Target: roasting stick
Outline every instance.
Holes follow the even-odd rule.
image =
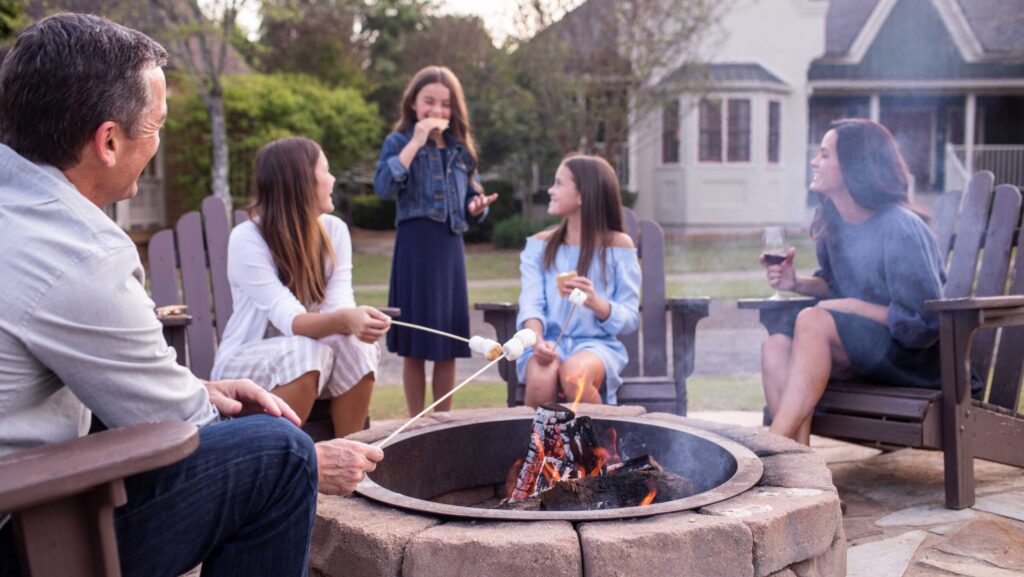
[[[555,347],[556,349],[567,328],[573,314],[577,307],[583,305],[587,299],[586,294],[577,288],[574,288],[568,297],[571,303],[571,307],[569,312],[558,336],[555,342]]]
[[[443,336],[467,343],[469,343],[469,339],[460,336],[434,329],[410,323],[399,321],[392,319],[391,324],[419,330]]]
[[[569,312],[558,336],[555,342],[554,347],[557,351],[557,347],[561,339],[564,335],[568,325],[575,310],[577,306],[576,304],[572,304]]]
[[[423,416],[439,404],[451,396],[456,392],[469,383],[499,361],[505,358],[504,353],[486,365],[429,406],[406,422],[382,441],[375,443],[377,447],[384,447],[389,441],[402,432],[414,422]]]

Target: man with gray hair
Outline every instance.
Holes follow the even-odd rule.
[[[95,16],[63,13],[40,20],[21,34],[0,68],[0,270],[4,276],[5,307],[0,312],[0,455],[85,435],[93,412],[112,428],[150,421],[181,420],[200,426],[198,450],[180,463],[125,479],[128,503],[114,512],[123,575],[179,575],[202,561],[204,575],[306,575],[317,491],[346,495],[383,456],[377,448],[341,439],[314,445],[297,426],[298,416],[282,401],[246,379],[203,383],[174,361],[174,352],[167,346],[145,289],[143,272],[133,241],[102,212],[104,206],[136,195],[138,177],[159,147],[159,132],[166,118],[165,49],[143,34]],[[0,518],[0,577],[19,573],[11,522]]]

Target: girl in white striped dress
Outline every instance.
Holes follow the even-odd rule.
[[[254,174],[256,197],[250,220],[237,226],[231,233],[228,250],[228,277],[235,307],[223,334],[213,370],[212,379],[249,378],[285,400],[305,422],[316,398],[329,399],[335,435],[340,437],[361,429],[366,417],[380,355],[378,341],[390,328],[390,318],[372,307],[356,306],[352,286],[351,240],[346,224],[331,214],[334,209],[331,193],[335,182],[321,148],[310,139],[293,137],[278,140],[263,146],[257,154]]]

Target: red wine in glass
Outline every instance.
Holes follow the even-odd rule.
[[[766,265],[778,265],[783,263],[786,258],[786,254],[773,253],[769,252],[763,252],[762,256]]]
[[[785,261],[788,250],[786,228],[781,226],[770,226],[764,228],[763,237],[765,249],[762,254],[762,257],[766,266],[779,265]],[[776,288],[769,300],[780,300],[781,296]]]

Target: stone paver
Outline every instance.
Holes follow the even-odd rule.
[[[927,536],[925,532],[917,530],[905,533],[895,537],[863,544],[852,547],[847,550],[848,568],[847,577],[901,577],[906,570],[918,548]]]
[[[485,575],[542,575],[556,577],[578,577],[582,571],[580,546],[577,534],[569,521],[550,521],[531,523],[515,523],[452,522],[437,526],[420,533],[409,543],[401,573],[402,577],[475,577]]]
[[[741,521],[686,512],[642,519],[606,522],[582,523],[578,530],[581,542],[584,562],[584,577],[630,577],[642,575],[692,575],[706,577],[752,577],[754,573],[750,552],[753,546],[751,532]]]
[[[953,522],[968,521],[977,517],[976,513],[968,509],[960,510],[951,510],[941,506],[934,505],[932,506],[919,506],[901,510],[888,515],[876,521],[876,525],[883,527],[906,526],[925,526]]]
[[[978,510],[987,512],[1013,519],[1024,521],[1024,492],[1012,492],[1001,494],[993,495],[977,498],[976,502],[973,508]]]
[[[1010,571],[976,563],[968,562],[948,562],[937,560],[929,559],[921,562],[930,567],[936,568],[946,572],[967,577],[1021,577],[1022,573],[1015,571]]]
[[[999,518],[973,521],[964,525],[935,548],[947,553],[967,557],[1009,570],[1024,572],[1024,526]]]

